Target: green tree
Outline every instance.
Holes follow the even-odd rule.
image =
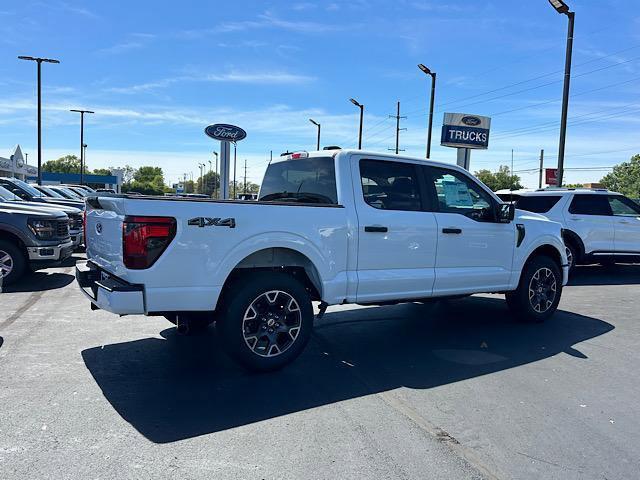
[[[110,169],[102,168],[97,168],[99,169],[94,169],[91,173],[91,174],[98,175],[111,175],[111,173]]]
[[[623,194],[633,198],[640,198],[640,153],[631,157],[630,161],[622,163],[613,167],[613,171],[602,178],[601,182],[606,188]]]
[[[123,183],[122,190],[125,191],[133,191],[149,195],[160,195],[171,190],[165,185],[162,168],[150,166],[143,166],[133,172],[133,178],[128,182]]]
[[[509,167],[502,165],[495,173],[487,169],[483,169],[479,171],[475,172],[475,176],[492,190],[495,191],[503,189],[507,189],[516,190],[524,188],[520,183],[520,177],[514,174],[512,174]]]
[[[216,188],[219,188],[220,184],[219,179],[219,175],[214,172],[208,172],[198,179],[197,182],[198,193],[204,193],[209,195],[213,194]]]
[[[42,172],[61,173],[80,173],[80,159],[75,155],[67,155],[54,160],[46,161],[42,167]],[[85,164],[84,169],[84,173],[89,173]]]

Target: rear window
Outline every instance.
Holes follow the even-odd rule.
[[[608,199],[606,195],[581,194],[576,194],[573,199],[569,209],[569,213],[573,214],[590,215],[609,216],[612,214]]]
[[[302,159],[288,160],[270,164],[266,171],[260,191],[259,201],[285,201],[305,203],[338,204],[337,197],[334,160],[330,157],[313,157]]]
[[[537,196],[522,196],[516,199],[515,204],[516,208],[527,211],[537,213],[545,213],[552,209],[560,199],[562,196],[542,195]]]

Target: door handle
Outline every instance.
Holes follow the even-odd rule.
[[[381,233],[388,232],[388,228],[384,226],[365,226],[364,229],[365,232],[377,233]]]
[[[574,221],[582,221],[582,219],[581,218],[571,217],[571,220]]]
[[[442,233],[447,234],[460,234],[462,233],[462,229],[460,228],[443,228],[442,231]]]

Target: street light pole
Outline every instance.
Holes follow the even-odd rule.
[[[42,148],[41,133],[42,129],[41,114],[41,66],[42,62],[58,64],[61,62],[56,59],[45,58],[26,56],[18,56],[18,59],[33,61],[37,62],[37,132],[38,154],[38,172],[37,181],[38,185],[42,185],[42,174],[41,170],[42,162]]]
[[[219,181],[218,168],[218,152],[213,151],[214,156],[215,154],[215,173],[216,175],[214,179],[214,196],[217,200],[218,196],[218,185]]]
[[[233,141],[234,149],[234,159],[233,180],[233,200],[237,199],[236,194],[237,194],[236,187],[236,176],[237,156],[237,143]]]
[[[321,128],[321,124],[312,119],[309,119],[309,121],[317,127],[317,146],[316,150],[320,151],[320,142]]]
[[[431,76],[431,82],[430,101],[428,122],[427,141],[426,154],[426,158],[429,159],[430,157],[432,137],[432,130],[433,114],[435,94],[436,74],[437,73],[433,72],[423,64],[419,64],[418,68],[426,74]]]
[[[84,147],[83,149],[84,141],[83,137],[84,127],[84,114],[88,113],[92,114],[96,112],[86,110],[72,109],[69,111],[73,112],[80,113],[80,120],[81,118],[80,127],[80,185],[83,185],[84,173],[84,153],[83,155]]]
[[[361,150],[362,148],[362,143],[363,123],[363,119],[364,105],[359,103],[359,102],[352,98],[350,98],[350,102],[356,106],[360,109],[359,126],[358,145],[358,149]]]
[[[558,13],[567,15],[568,19],[568,25],[566,47],[564,77],[563,94],[561,120],[558,159],[557,186],[561,186],[563,179],[567,121],[572,57],[572,52],[574,29],[575,13],[569,10],[569,7],[561,0],[549,0],[549,2]]]
[[[212,174],[212,164],[211,160],[207,160],[207,161],[209,165],[209,172],[210,178],[214,180]],[[207,184],[207,189],[206,189],[208,192],[208,181]]]

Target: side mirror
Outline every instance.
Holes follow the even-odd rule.
[[[515,216],[515,205],[511,203],[506,204],[498,204],[496,210],[496,218],[498,223],[509,223],[514,220]]]

